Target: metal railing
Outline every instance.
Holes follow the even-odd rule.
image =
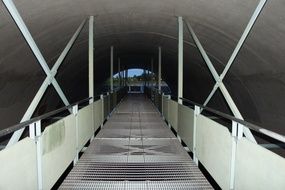
[[[193,101],[183,98],[180,97],[179,99],[191,104],[194,106],[198,106],[198,107],[208,111],[212,113],[222,117],[229,120],[234,121],[250,129],[259,133],[261,133],[281,142],[285,143],[285,136],[269,130],[261,127],[255,124],[242,120],[230,115],[219,111],[212,108],[207,107]]]
[[[223,118],[236,122],[239,124],[244,125],[242,126],[247,127],[252,130],[259,133],[263,134],[281,142],[285,143],[285,136],[280,134],[264,128],[255,124],[249,122],[244,120],[239,119],[233,116],[222,112],[209,107],[203,105],[185,98],[168,95],[169,96],[175,98],[180,99],[186,102],[191,104],[191,105],[199,107],[201,109],[207,110],[209,112],[217,115],[222,117]],[[146,87],[153,91],[161,95],[163,95],[159,90],[155,88],[152,88]]]
[[[37,121],[45,119],[57,114],[58,114],[66,110],[68,110],[72,108],[72,107],[89,101],[93,97],[91,97],[81,100],[69,105],[58,109],[44,114],[37,117],[35,117],[31,119],[20,123],[9,127],[0,131],[0,137],[2,137],[18,130],[26,127],[31,124],[36,122]]]
[[[18,142],[0,151],[0,157],[1,163],[6,163],[1,169],[0,175],[4,181],[8,181],[5,176],[5,171],[11,172],[16,180],[28,182],[22,185],[21,182],[12,185],[15,189],[23,188],[26,189],[50,189],[56,182],[68,166],[73,161],[74,165],[78,161],[80,151],[82,151],[87,142],[93,140],[95,132],[104,124],[104,122],[114,109],[127,93],[127,89],[123,87],[124,88],[117,89],[105,95],[96,96],[96,101],[90,102],[91,97],[81,100],[69,105],[47,113],[24,122],[9,127],[0,131],[0,137],[2,137],[23,128],[28,127],[29,134]],[[71,113],[64,117],[60,117],[60,120],[49,124],[43,128],[42,125],[42,121],[50,118],[58,114],[63,114],[65,110],[70,110]],[[0,187],[6,187],[8,190],[11,186],[11,183],[4,183],[4,186],[0,182]],[[11,170],[11,167],[16,167],[18,170]],[[12,155],[19,154],[19,159]],[[51,174],[49,168],[53,168],[54,170]],[[82,105],[82,109],[79,109],[79,105]],[[106,109],[106,116],[103,114]],[[27,171],[26,167],[31,168]],[[84,104],[88,102],[88,106]],[[22,175],[27,173],[30,175]],[[26,148],[21,148],[23,146]]]
[[[182,105],[175,100],[172,100],[170,95],[165,95],[156,89],[147,88],[146,92],[156,106],[161,113],[163,117],[167,122],[169,127],[172,127],[175,131],[179,140],[184,142],[193,154],[193,161],[198,165],[201,163],[222,189],[252,189],[256,187],[256,183],[262,184],[262,187],[270,188],[273,183],[276,189],[284,189],[285,185],[284,180],[285,172],[285,160],[273,152],[268,150],[261,145],[254,143],[244,135],[245,128],[247,128],[283,143],[285,142],[285,137],[282,135],[246,121],[242,120],[230,115],[202,105],[184,98],[171,97],[182,101]],[[210,118],[208,114],[220,117],[223,124]],[[231,127],[224,123],[224,119],[231,122]],[[270,181],[268,181],[268,176],[263,173],[272,173]],[[202,114],[203,109],[207,112]],[[275,168],[273,173],[271,168]],[[261,167],[263,172],[259,171]]]
[[[26,127],[33,123],[34,123],[40,120],[46,119],[50,117],[63,112],[70,109],[75,106],[81,104],[88,102],[90,99],[99,98],[101,97],[101,95],[105,96],[107,96],[112,93],[120,91],[122,89],[126,87],[120,87],[122,88],[117,88],[113,90],[113,92],[110,91],[108,92],[103,93],[100,95],[96,95],[96,96],[83,99],[73,103],[67,106],[62,107],[58,109],[33,118],[29,120],[13,125],[1,130],[0,133],[0,138],[16,131]]]

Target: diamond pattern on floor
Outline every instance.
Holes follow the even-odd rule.
[[[180,189],[178,190],[205,189],[213,189],[201,172],[191,159],[188,154],[167,126],[153,105],[144,95],[134,94],[127,97],[116,109],[87,149],[82,156],[79,161],[66,178],[59,189],[92,189],[105,190],[109,189],[120,190],[153,190],[155,189],[164,190]]]

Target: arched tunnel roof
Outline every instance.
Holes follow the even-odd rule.
[[[177,16],[181,16],[191,24],[219,74],[222,72],[239,39],[259,1],[255,0],[240,1],[230,0],[195,1],[191,0],[88,0],[74,1],[62,0],[58,1],[48,0],[43,1],[23,0],[13,0],[47,62],[50,69],[83,19],[88,18],[90,14],[95,16],[94,50],[95,54],[95,86],[100,84],[109,77],[110,51],[110,46],[114,46],[115,56],[115,64],[120,56],[123,67],[130,68],[136,67],[149,68],[151,57],[157,65],[158,46],[162,47],[162,77],[169,85],[174,93],[177,91],[177,73],[178,31]],[[275,0],[267,3],[259,17],[229,72],[224,79],[224,83],[245,119],[284,134],[283,124],[285,120],[284,111],[285,101],[283,97],[285,93],[285,66],[284,62],[285,58],[285,29],[284,0]],[[0,66],[0,107],[1,129],[19,122],[46,76],[2,2],[0,3]],[[88,96],[88,23],[85,27],[60,68],[56,77],[68,99],[72,102]],[[214,86],[215,82],[185,26],[184,31],[184,97],[202,104]],[[63,105],[51,85],[35,115],[52,109]],[[220,92],[217,92],[208,106],[228,112],[228,108]]]

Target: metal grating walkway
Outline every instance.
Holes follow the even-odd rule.
[[[192,189],[213,189],[208,182],[162,119],[160,115],[150,101],[143,96],[144,95],[129,95],[116,109],[103,128],[93,141],[64,181],[59,189],[114,189],[118,190],[167,189],[187,190]]]

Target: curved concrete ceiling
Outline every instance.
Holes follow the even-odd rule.
[[[219,74],[221,73],[259,1],[255,0],[202,0],[198,1],[190,0],[86,0],[75,1],[61,0],[56,1],[52,0],[37,1],[31,0],[14,0],[17,7],[46,60],[51,67],[83,19],[91,15],[96,16],[95,21],[95,82],[97,86],[109,77],[110,46],[114,45],[116,57],[121,57],[122,64],[127,67],[150,67],[150,60],[153,56],[157,62],[157,47],[162,46],[162,77],[170,86],[173,92],[177,92],[177,16],[181,16],[191,24]],[[285,130],[282,125],[285,121],[284,107],[285,83],[285,53],[285,18],[284,11],[285,3],[281,0],[275,0],[267,3],[228,74],[224,80],[225,84],[245,119],[284,134]],[[0,108],[1,128],[18,123],[44,79],[45,75],[9,14],[1,1],[0,8],[0,66]],[[83,30],[65,61],[58,72],[57,78],[70,102],[78,100],[87,96],[88,29],[86,24]],[[184,28],[184,81],[184,96],[202,104],[214,86],[214,81],[187,30]],[[59,107],[61,103],[51,86],[47,95],[42,101],[37,114]],[[229,111],[219,91],[208,105],[223,111]]]

